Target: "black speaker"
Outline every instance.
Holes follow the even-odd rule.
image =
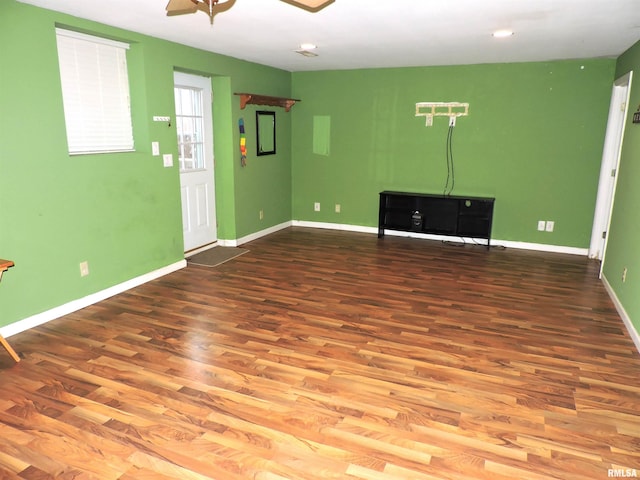
[[[419,210],[418,212],[417,210],[413,212],[411,219],[411,224],[412,230],[416,231],[420,231],[422,230],[423,220],[423,215]]]

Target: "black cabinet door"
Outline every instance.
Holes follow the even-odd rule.
[[[420,199],[424,213],[423,232],[437,234],[455,234],[457,229],[458,202],[452,201],[446,197],[440,198],[430,198],[426,197]]]
[[[457,220],[457,234],[461,236],[489,238],[491,230],[491,223],[493,206],[493,202],[489,200],[469,199],[462,199],[458,201],[459,207],[459,214]]]

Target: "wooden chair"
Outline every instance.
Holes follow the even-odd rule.
[[[13,348],[9,344],[0,333],[0,343],[14,360],[15,362],[19,362],[20,358]],[[2,278],[2,274],[9,268],[14,265],[14,262],[9,260],[0,259],[0,279]]]

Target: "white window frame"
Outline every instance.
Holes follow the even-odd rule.
[[[113,152],[134,151],[134,145],[126,55],[129,45],[125,43],[60,28],[56,28],[56,33],[68,146],[70,155]]]

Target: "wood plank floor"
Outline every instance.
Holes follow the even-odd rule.
[[[443,244],[439,242],[329,231],[291,228],[245,245],[251,252],[215,268],[192,266],[9,339],[24,360],[15,366],[7,355],[0,355],[0,479],[318,479],[603,479],[612,474],[640,472],[640,357],[597,276],[598,264],[583,257]]]

